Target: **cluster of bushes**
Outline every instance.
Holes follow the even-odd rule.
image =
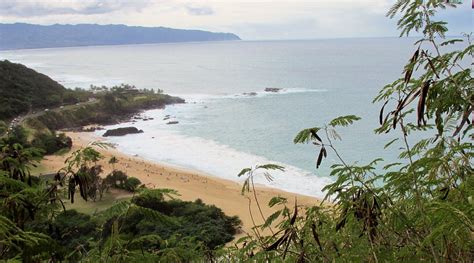
[[[108,174],[104,180],[108,187],[114,187],[112,188],[122,189],[131,192],[135,192],[142,184],[141,182],[138,178],[134,177],[129,177],[125,172],[118,170],[113,170],[109,175]]]
[[[84,177],[87,183],[81,195],[84,195],[86,199],[94,201],[102,200],[104,193],[108,192],[110,188],[121,189],[132,193],[145,188],[144,186],[138,178],[128,176],[123,172],[118,170],[114,170],[104,178],[99,175],[103,172],[102,165],[95,165],[91,166],[83,165],[77,171],[76,175]],[[75,189],[79,182],[75,180],[70,180],[68,195],[72,203],[74,203]]]
[[[135,209],[119,220],[119,222],[122,226],[121,232],[124,236],[131,237],[151,235],[157,235],[163,240],[174,238],[178,241],[191,237],[198,243],[202,243],[207,248],[214,249],[232,240],[237,231],[241,221],[236,217],[228,217],[218,207],[206,205],[199,199],[193,202],[187,202],[176,199],[166,200],[160,191],[148,190],[133,198],[131,203],[145,209]],[[142,248],[151,252],[156,249],[160,249],[161,243],[145,242]],[[152,218],[146,212],[150,210],[157,212],[163,216]],[[113,221],[111,218],[105,228],[111,230]]]
[[[67,128],[71,128],[83,126],[93,123],[110,124],[116,121],[114,117],[103,114],[101,107],[95,103],[86,104],[65,108],[60,111],[49,111],[39,115],[26,119],[26,123],[27,125],[36,129],[42,129],[57,130]]]
[[[31,145],[36,148],[43,149],[46,155],[55,153],[63,149],[70,149],[72,146],[72,141],[70,137],[68,137],[63,133],[58,134],[54,131],[50,133],[40,133],[36,134],[34,139],[31,141]]]
[[[123,84],[122,85],[113,87],[109,89],[105,88],[101,89],[104,91],[95,94],[99,100],[103,111],[112,114],[130,114],[138,112],[140,110],[163,107],[168,104],[184,103],[184,100],[178,97],[174,97],[163,93],[161,91],[155,92],[152,90],[142,89],[138,89],[134,86]]]
[[[8,129],[8,126],[5,122],[0,120],[0,136],[2,136],[6,133]]]
[[[28,223],[26,227],[28,230],[43,234],[50,237],[51,241],[44,250],[53,253],[53,258],[57,260],[62,260],[67,259],[71,261],[75,261],[81,258],[77,255],[90,250],[95,245],[94,241],[101,237],[98,231],[100,228],[99,221],[92,216],[78,212],[75,210],[64,210],[59,212],[54,221],[49,222],[44,219],[35,220]],[[31,251],[34,253],[28,252],[24,257],[34,257],[37,251]]]
[[[174,199],[169,201],[165,200],[160,190],[147,190],[132,199],[128,204],[128,212],[120,215],[111,214],[108,210],[93,216],[81,213],[74,210],[65,210],[58,213],[53,222],[49,222],[45,219],[32,220],[25,225],[25,229],[46,235],[51,238],[50,249],[54,251],[53,258],[57,260],[75,260],[87,259],[86,252],[99,251],[107,246],[107,242],[117,234],[130,245],[123,247],[131,254],[138,252],[147,258],[159,261],[169,259],[172,253],[173,262],[182,261],[190,261],[205,257],[205,254],[222,246],[233,239],[240,224],[240,220],[236,217],[227,217],[218,207],[206,205],[202,201],[186,202]],[[120,232],[116,233],[113,228],[120,225]],[[25,252],[33,257],[37,251]]]
[[[184,103],[183,99],[154,91],[137,89],[133,86],[123,85],[110,88],[104,87],[100,88],[94,87],[95,91],[93,95],[95,101],[71,107],[65,108],[59,111],[49,111],[26,120],[28,125],[37,129],[47,129],[54,130],[67,128],[71,128],[88,125],[93,123],[98,124],[111,124],[119,122],[128,118],[132,115],[146,109],[161,108],[166,105],[178,103]]]
[[[72,146],[72,139],[63,133],[59,133],[59,134],[54,131],[35,131],[31,135],[26,129],[21,126],[15,126],[6,133],[7,129],[3,134],[3,138],[0,132],[0,139],[11,144],[16,143],[29,147],[33,147],[40,150],[44,155],[53,154],[63,149],[70,149]]]

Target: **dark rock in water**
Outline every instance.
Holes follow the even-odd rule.
[[[177,124],[180,122],[176,121],[170,121],[167,123],[168,125],[173,124]]]
[[[103,134],[103,137],[114,136],[124,136],[128,134],[144,133],[143,132],[143,130],[139,130],[135,127],[122,127],[124,128],[120,128],[108,130]]]
[[[268,87],[267,89],[266,87],[264,91],[267,92],[275,92],[275,93],[280,91],[282,89],[280,88],[272,88]]]
[[[163,120],[167,120],[170,119],[170,116],[168,115],[164,117]]]
[[[243,95],[250,96],[255,96],[258,94],[255,92],[249,92],[247,93],[243,93]]]
[[[151,117],[149,118],[147,119],[149,120],[153,120],[155,119]]]

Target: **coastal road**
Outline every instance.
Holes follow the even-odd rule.
[[[36,117],[40,116],[50,111],[59,112],[63,110],[72,109],[87,105],[98,103],[98,100],[94,99],[92,99],[85,102],[82,102],[71,105],[66,105],[58,107],[51,109],[43,109],[32,112],[30,112],[26,114],[15,118],[10,122],[9,127],[11,128],[18,125],[22,125],[25,120],[29,118]]]

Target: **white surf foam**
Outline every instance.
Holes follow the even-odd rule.
[[[253,91],[237,93],[229,94],[175,94],[173,95],[178,96],[184,99],[188,102],[193,103],[197,103],[221,99],[237,99],[258,98],[262,98],[272,96],[276,96],[289,94],[300,93],[304,93],[327,92],[327,89],[319,89],[297,88],[283,88],[276,92],[270,92],[262,90],[258,91]]]
[[[275,162],[263,157],[239,151],[215,141],[181,134],[178,130],[173,130],[172,125],[167,125],[163,118],[167,113],[162,110],[154,110],[144,113],[145,116],[154,118],[153,120],[124,123],[105,128],[110,128],[134,126],[145,131],[141,134],[135,134],[122,137],[110,137],[106,140],[115,144],[118,150],[131,155],[136,155],[149,160],[171,164],[204,172],[211,175],[225,179],[241,182],[245,179],[236,176],[244,168],[261,164],[273,163],[286,167],[284,172],[276,172],[272,171],[273,181],[267,181],[262,174],[256,174],[255,183],[296,193],[323,198],[322,188],[332,181],[326,177],[319,177],[309,172],[287,164]],[[103,131],[98,131],[96,135],[102,135]]]

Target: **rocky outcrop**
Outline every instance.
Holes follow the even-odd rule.
[[[143,130],[140,130],[135,127],[121,127],[123,128],[111,129],[106,131],[103,135],[103,137],[116,136],[124,136],[128,134],[132,134],[143,133]]]
[[[273,92],[275,93],[280,91],[282,89],[280,88],[274,88],[268,87],[263,91],[268,92]]]

